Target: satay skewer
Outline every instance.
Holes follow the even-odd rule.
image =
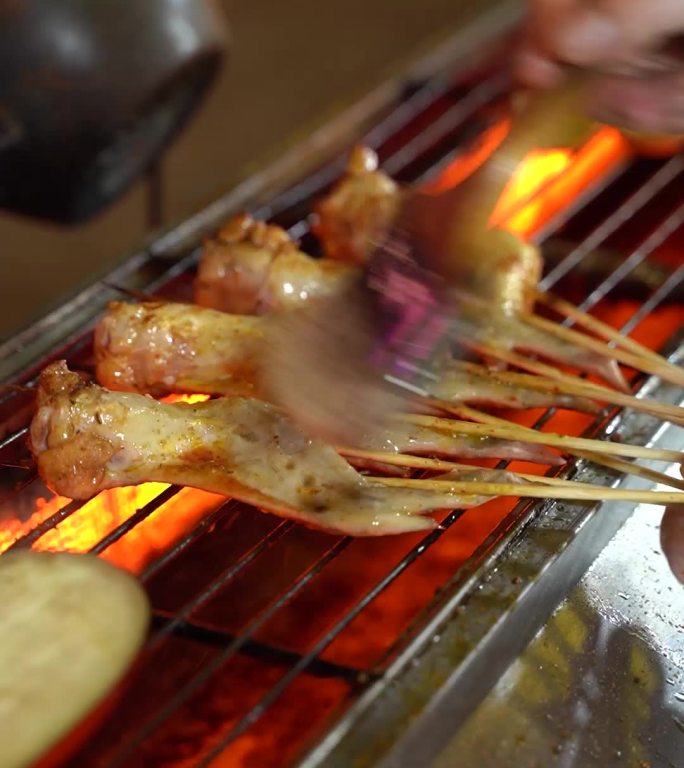
[[[344,447],[340,447],[336,449],[343,457],[362,459],[395,466],[418,469],[441,471],[451,471],[458,470],[468,472],[472,472],[483,468],[476,466],[427,457],[415,456],[406,454],[380,451],[373,451]],[[507,474],[529,481],[555,486],[575,486],[577,481],[528,473],[513,472],[506,470]],[[684,481],[682,481],[682,490],[684,490]]]
[[[639,355],[629,351],[610,346],[606,342],[564,326],[558,323],[533,314],[529,314],[522,317],[523,322],[552,334],[559,338],[611,358],[623,364],[643,372],[658,376],[662,379],[679,386],[684,386],[684,370],[674,366],[665,360],[654,360],[647,356]]]
[[[398,417],[413,424],[442,428],[446,431],[457,429],[460,433],[481,436],[497,437],[508,439],[524,440],[570,451],[574,449],[587,450],[597,453],[624,457],[641,458],[656,461],[681,462],[684,458],[684,454],[678,451],[616,443],[608,441],[560,435],[555,433],[541,432],[510,423],[504,424],[491,424],[475,423],[419,414],[402,414]],[[470,409],[460,409],[463,414]]]
[[[529,377],[530,385],[539,388],[547,388],[552,391],[556,387],[567,392],[612,404],[631,408],[663,419],[679,425],[684,425],[684,413],[680,407],[654,400],[638,398],[633,395],[608,388],[604,386],[563,372],[552,366],[509,349],[459,338],[459,343],[484,357],[493,358],[527,371],[536,375]],[[509,372],[497,372],[493,375],[503,378],[508,375],[516,375]]]
[[[440,478],[429,479],[391,478],[373,477],[373,481],[391,487],[411,488],[447,492],[462,495],[476,494],[480,496],[555,499],[595,501],[627,501],[633,503],[645,503],[662,505],[683,503],[684,493],[678,492],[638,490],[588,486],[582,483],[576,483],[574,487],[504,483],[491,483],[472,481],[461,482],[457,480]]]
[[[684,491],[684,480],[672,477],[656,470],[619,458],[589,451],[573,449],[568,451],[573,456],[587,460],[622,473],[643,478],[661,485],[665,485]],[[521,426],[508,420],[493,416],[469,407],[464,406],[451,409],[454,414],[482,424]]]
[[[654,362],[673,368],[678,371],[682,370],[674,365],[663,356],[581,309],[570,302],[548,292],[536,292],[537,301],[554,310],[565,317],[572,319],[579,325],[639,356],[650,359]]]

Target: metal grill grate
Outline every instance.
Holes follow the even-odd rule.
[[[436,625],[444,610],[458,607],[487,559],[499,553],[533,516],[549,515],[550,504],[513,503],[472,552],[456,554],[462,511],[450,512],[437,530],[398,542],[362,542],[316,534],[230,502],[220,503],[171,548],[157,556],[141,575],[155,606],[155,628],[144,653],[143,670],[121,707],[96,741],[77,758],[74,765],[206,765],[253,733],[268,744],[269,762],[256,759],[258,765],[290,763],[305,744],[313,744],[327,722],[343,723],[328,746],[341,742],[346,733],[344,722],[391,681]],[[581,309],[598,310],[647,262],[656,265],[663,282],[644,291],[640,308],[623,325],[630,333],[671,299],[682,284],[684,267],[658,258],[664,247],[681,243],[684,206],[680,192],[684,161],[677,157],[663,161],[640,161],[593,191],[564,222],[545,234],[545,243],[560,234],[575,245],[548,269],[541,288],[567,294],[565,282],[587,264],[596,249],[607,244],[621,254],[616,269],[584,271]],[[479,130],[496,117],[507,78],[496,74],[448,86],[432,81],[413,91],[363,141],[377,148],[384,168],[401,180],[421,180],[441,170],[476,126]],[[278,222],[310,247],[306,217],[312,197],[321,193],[340,173],[339,159],[255,212]],[[402,592],[411,573],[422,585],[410,611],[389,618],[390,635],[360,650],[343,640],[361,618],[363,631],[386,618],[389,591]],[[91,551],[105,556],[179,495],[178,488],[167,488],[93,545]],[[193,249],[175,264],[159,263],[160,245],[147,260],[157,270],[145,284],[153,292],[171,296],[182,295],[198,253]],[[9,549],[39,546],[43,538],[84,508],[81,502],[70,502],[10,544]],[[33,499],[43,490],[30,469],[7,470],[0,503],[10,508],[26,495]],[[320,710],[292,720],[282,733],[287,745],[265,736],[264,716],[287,719],[278,703],[296,701],[302,707],[308,695]],[[0,444],[0,461],[22,467],[25,426],[8,433]],[[82,331],[53,357],[66,357],[75,368],[88,363],[89,334]],[[0,399],[0,416],[27,409],[28,395],[11,392]],[[593,436],[607,427],[616,412],[607,410],[585,432]],[[364,557],[378,562],[355,583],[349,575]],[[567,505],[570,526],[588,515],[587,507]],[[233,599],[238,618],[221,622],[221,606]],[[287,624],[292,617],[312,617],[313,630]],[[555,416],[553,409],[540,416],[534,426],[540,429]],[[325,593],[330,585],[349,590],[343,599]],[[102,289],[97,297],[100,307],[114,294]],[[310,764],[321,764],[322,750],[310,754]],[[259,575],[271,574],[262,596]],[[23,381],[34,384],[36,365]],[[636,390],[644,382],[639,375],[631,382]],[[435,567],[436,575],[428,578],[427,566]],[[250,671],[254,670],[255,686],[250,690]],[[335,605],[324,609],[326,598]]]

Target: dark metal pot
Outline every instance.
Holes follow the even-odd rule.
[[[0,207],[25,215],[63,223],[76,223],[91,217],[124,193],[136,179],[150,167],[196,109],[220,67],[227,43],[227,30],[222,13],[214,0],[0,0]]]

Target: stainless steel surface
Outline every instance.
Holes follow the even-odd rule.
[[[483,737],[480,720],[468,721],[470,715],[512,663],[524,663],[515,661],[561,600],[568,595],[597,556],[634,512],[634,505],[543,502],[538,505],[519,504],[517,521],[491,550],[483,545],[466,573],[460,572],[445,589],[449,597],[380,680],[370,687],[349,712],[300,764],[304,768],[375,764],[387,768],[412,768],[429,765],[440,758],[439,768],[462,766],[519,766],[500,746],[496,728],[512,738],[501,717],[488,717],[489,741],[482,741],[471,759],[462,745]],[[684,430],[626,410],[606,427],[605,435],[617,433],[625,440],[680,449],[684,441]],[[663,579],[660,595],[651,594],[650,604],[681,644],[668,652],[673,664],[684,668],[684,644],[680,624],[684,619],[680,600],[671,600],[672,580]],[[599,467],[579,461],[575,479],[615,487],[654,487],[636,478],[621,479]],[[604,595],[629,593],[639,571],[625,578],[623,566],[603,581]],[[684,395],[678,388],[660,384],[652,378],[642,390],[667,402],[684,404]],[[528,695],[542,718],[547,716],[542,683]],[[535,752],[533,766],[546,766],[553,756]],[[680,346],[670,358],[680,364],[684,358],[684,346]],[[614,743],[612,738],[602,740],[597,749],[605,760],[605,747]],[[481,704],[490,714],[493,693]],[[566,706],[580,706],[572,695]],[[624,669],[617,684],[625,686]],[[567,739],[575,732],[568,722]],[[657,514],[650,510],[650,521],[657,520]],[[515,707],[521,694],[516,688]],[[514,731],[517,739],[524,727]]]
[[[511,666],[433,764],[434,768],[492,768],[500,766],[534,768],[552,765],[567,768],[603,768],[610,765],[644,768],[680,768],[684,763],[684,589],[671,574],[659,547],[659,525],[663,509],[641,504],[605,548],[583,578],[528,647]],[[681,430],[657,444],[681,447]],[[678,467],[670,467],[669,474],[678,473]]]

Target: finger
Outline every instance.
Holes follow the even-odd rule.
[[[559,83],[563,77],[563,69],[550,58],[537,51],[532,47],[523,47],[518,53],[515,62],[515,76],[522,84],[536,88],[549,88]]]
[[[679,0],[593,0],[589,3],[584,0],[535,0],[531,3],[527,27],[527,42],[525,48],[545,57],[572,64],[587,66],[604,62],[622,62],[636,59],[646,50],[655,51],[668,36],[684,27],[684,4]]]
[[[675,577],[684,584],[684,505],[672,505],[666,509],[661,523],[660,532],[661,548]],[[680,473],[684,478],[684,463],[680,467]]]
[[[684,27],[684,3],[680,0],[592,0],[589,10],[585,11],[583,23],[579,23],[575,33],[583,34],[579,27],[588,22],[593,24],[597,17],[601,24],[614,28],[612,34],[626,54],[645,49],[656,50],[671,36],[680,32]]]
[[[529,0],[524,30],[515,61],[515,71],[517,76],[524,84],[536,87],[549,87],[561,79],[563,74],[555,54],[553,33],[571,14],[577,0]]]
[[[684,505],[675,505],[667,508],[661,522],[660,535],[661,547],[665,555],[671,570],[680,583],[684,583]]]
[[[635,131],[646,133],[679,134],[684,133],[684,71],[676,74],[664,75],[656,79],[642,80],[627,78],[597,78],[588,86],[587,101],[587,109],[595,119]]]

